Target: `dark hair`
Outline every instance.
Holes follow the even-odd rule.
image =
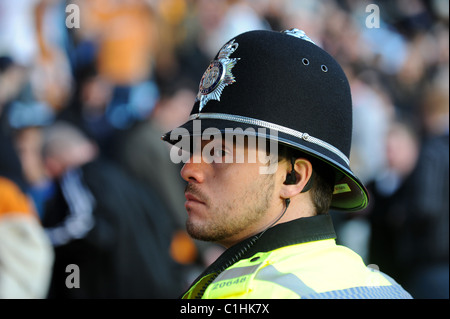
[[[334,188],[336,176],[332,167],[314,156],[281,144],[280,143],[278,151],[278,161],[286,160],[290,162],[292,158],[304,158],[311,162],[313,168],[312,181],[312,186],[310,190],[313,203],[317,214],[326,214],[328,211],[331,204]]]

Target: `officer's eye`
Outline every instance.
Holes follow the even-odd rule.
[[[207,150],[205,149],[202,151],[203,155],[205,161],[209,163],[222,163],[226,162],[229,157],[232,156],[232,152],[230,150],[226,145],[217,143],[218,144],[212,145],[208,145],[208,149]]]
[[[214,155],[212,156],[219,157],[223,157],[227,155],[229,153],[224,149],[215,149],[214,151]]]

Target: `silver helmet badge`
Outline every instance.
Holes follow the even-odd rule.
[[[214,100],[220,101],[220,97],[224,88],[236,81],[231,71],[235,65],[239,58],[228,58],[238,47],[238,43],[233,40],[226,44],[225,44],[219,52],[217,60],[212,61],[203,75],[200,82],[199,89],[196,100],[200,102],[199,109],[200,113],[209,100]]]

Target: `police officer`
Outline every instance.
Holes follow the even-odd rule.
[[[366,267],[360,257],[350,249],[335,244],[336,237],[328,210],[359,211],[368,205],[368,192],[349,167],[349,160],[352,126],[352,106],[350,88],[346,77],[338,63],[300,30],[294,29],[282,32],[268,31],[250,31],[237,36],[223,46],[206,70],[200,82],[198,94],[188,122],[163,136],[163,140],[190,152],[180,174],[188,182],[186,190],[187,230],[193,238],[219,243],[228,249],[196,279],[182,298],[412,298],[409,294],[391,278],[376,269]],[[175,160],[175,152],[171,152],[171,159]]]

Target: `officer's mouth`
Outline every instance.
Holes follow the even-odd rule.
[[[186,192],[185,195],[186,200],[185,204],[185,208],[187,209],[192,206],[201,205],[205,205],[205,202],[201,201],[198,197],[192,194],[193,193]]]

